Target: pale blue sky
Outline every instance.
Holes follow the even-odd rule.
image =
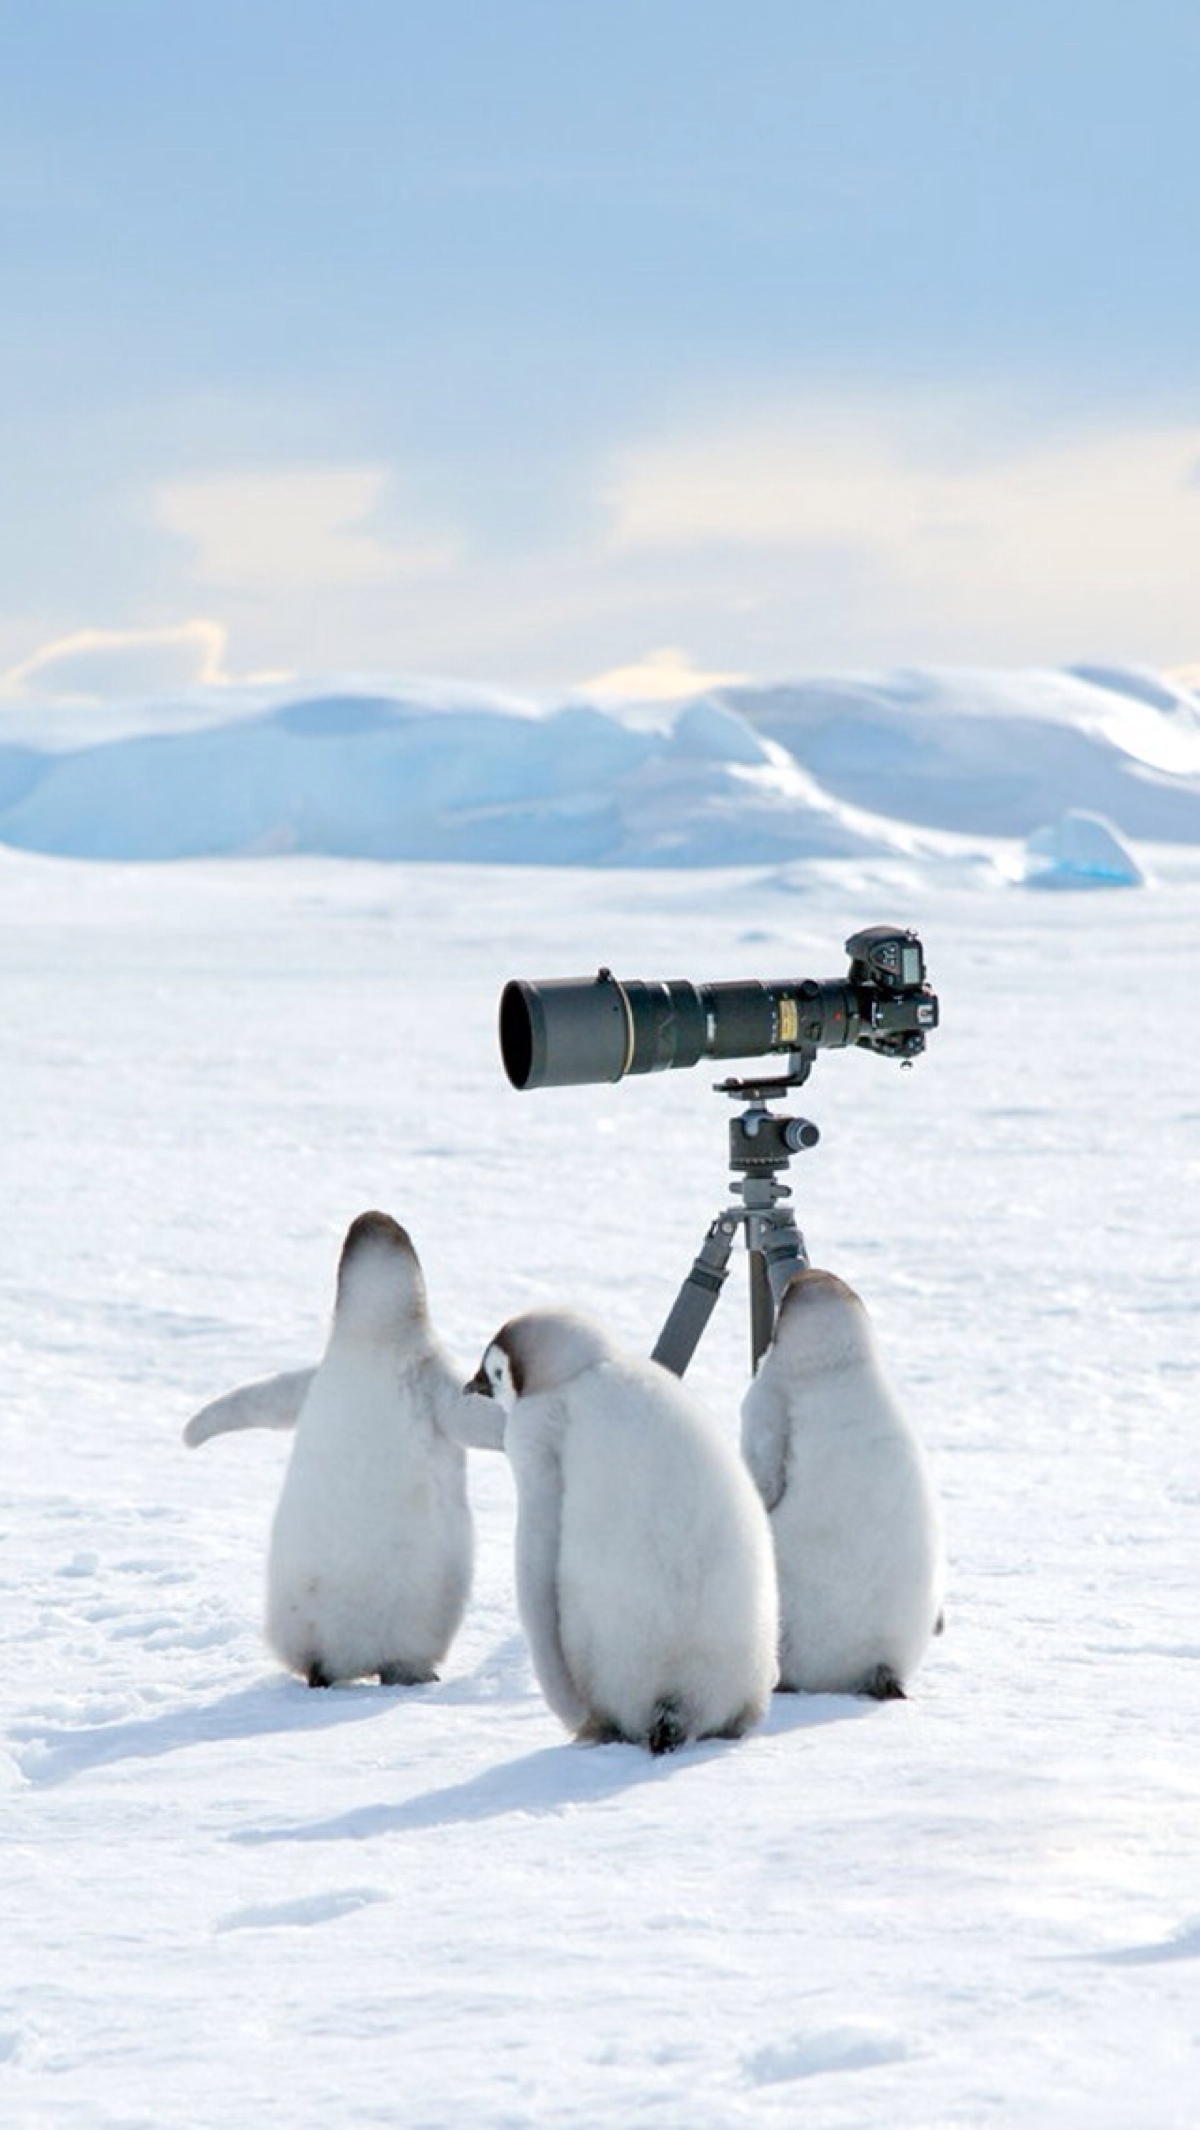
[[[140,0],[41,0],[4,9],[0,112],[4,320],[0,343],[0,667],[11,689],[46,687],[89,664],[112,685],[200,671],[409,669],[555,688],[644,661],[762,674],[884,663],[1117,659],[1167,665],[1200,658],[1200,10],[1193,0],[1018,0],[996,11],[957,0],[441,0]],[[38,655],[88,632],[107,638],[52,659]]]

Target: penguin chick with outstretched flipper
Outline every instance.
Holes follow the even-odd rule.
[[[882,1699],[901,1697],[938,1624],[942,1599],[943,1557],[938,1506],[922,1446],[902,1412],[880,1366],[866,1309],[855,1292],[832,1273],[808,1268],[792,1277],[781,1301],[772,1340],[742,1405],[742,1451],[769,1514],[777,1566],[780,1604],[780,1687],[786,1690],[866,1694]]]
[[[430,1680],[461,1623],[472,1575],[473,1529],[466,1489],[464,1444],[473,1440],[501,1447],[502,1431],[494,1419],[483,1429],[484,1400],[463,1400],[457,1375],[430,1327],[419,1260],[406,1231],[384,1213],[367,1212],[352,1222],[341,1253],[334,1315],[325,1354],[318,1367],[248,1386],[196,1414],[184,1436],[194,1444],[236,1427],[289,1425],[288,1403],[302,1384],[292,1451],[273,1522],[267,1564],[266,1637],[280,1659],[314,1686],[370,1675],[394,1685]]]
[[[267,1581],[267,1638],[282,1661],[314,1686],[376,1673],[385,1684],[412,1684],[432,1679],[462,1620],[472,1573],[473,1535],[460,1434],[466,1412],[457,1377],[431,1331],[418,1257],[406,1232],[385,1214],[369,1211],[355,1220],[347,1234],[339,1266],[336,1305],[326,1352],[305,1397],[271,1534]]]
[[[658,1755],[699,1737],[736,1737],[761,1718],[768,1703],[776,1671],[777,1608],[769,1529],[761,1504],[737,1453],[674,1377],[654,1363],[624,1354],[590,1321],[567,1311],[543,1310],[514,1318],[491,1341],[473,1386],[509,1404],[505,1443],[517,1489],[516,1576],[518,1607],[539,1683],[550,1707],[580,1740],[637,1742]]]

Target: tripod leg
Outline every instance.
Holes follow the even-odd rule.
[[[749,1291],[751,1326],[752,1372],[757,1370],[758,1364],[770,1343],[773,1333],[776,1304],[770,1285],[765,1258],[759,1248],[751,1247],[749,1253]]]
[[[771,1340],[775,1315],[784,1292],[793,1274],[808,1267],[809,1260],[803,1238],[788,1208],[775,1208],[768,1212],[753,1212],[748,1217],[747,1245],[750,1252],[750,1279],[752,1364],[755,1370]]]
[[[711,1224],[701,1249],[683,1283],[654,1348],[652,1358],[677,1376],[683,1376],[714,1308],[726,1278],[733,1240],[742,1217],[739,1212],[726,1212]]]

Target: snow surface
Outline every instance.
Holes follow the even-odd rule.
[[[6,1404],[0,2121],[45,2130],[431,2125],[898,2126],[1192,2130],[1200,2087],[1200,1616],[1196,1442],[1200,995],[1194,979],[1200,859],[1164,848],[1141,895],[1018,895],[990,868],[880,858],[688,873],[291,861],[99,866],[0,850],[3,1137],[0,1271]],[[921,928],[944,1020],[913,1072],[861,1053],[823,1056],[800,1101],[824,1136],[792,1169],[810,1251],[864,1294],[900,1390],[931,1451],[945,1503],[951,1562],[948,1625],[902,1705],[782,1697],[758,1734],[654,1762],[633,1747],[574,1748],[538,1698],[512,1604],[513,1490],[502,1458],[471,1461],[480,1553],[474,1602],[438,1686],[311,1693],[276,1669],[259,1635],[266,1536],[289,1444],[278,1432],[181,1446],[187,1414],[225,1387],[317,1356],[347,1220],[379,1204],[409,1225],[424,1259],[435,1322],[466,1372],[503,1316],[551,1297],[589,1307],[632,1346],[649,1348],[711,1216],[726,1200],[726,1106],[704,1068],[608,1088],[512,1093],[497,1060],[494,1004],[509,975],[840,975],[848,932],[884,918]],[[736,1265],[690,1378],[734,1435],[749,1346],[744,1271]]]
[[[108,861],[305,852],[379,859],[684,867],[923,852],[965,840],[1021,839],[1074,807],[1102,814],[1126,838],[1200,843],[1200,702],[1187,690],[1146,674],[1084,669],[1074,672],[910,672],[723,688],[668,712],[576,702],[544,712],[508,696],[432,682],[345,684],[322,691],[207,688],[177,702],[0,704],[0,844]]]

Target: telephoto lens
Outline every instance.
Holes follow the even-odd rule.
[[[615,1082],[626,1076],[693,1066],[703,1058],[725,1060],[857,1045],[907,1060],[924,1049],[927,1031],[937,1025],[938,1003],[925,981],[923,953],[916,934],[879,926],[856,934],[846,943],[852,959],[848,979],[748,981],[698,985],[686,980],[620,980],[606,967],[591,978],[507,982],[500,1001],[500,1047],[506,1074],[516,1089]]]

